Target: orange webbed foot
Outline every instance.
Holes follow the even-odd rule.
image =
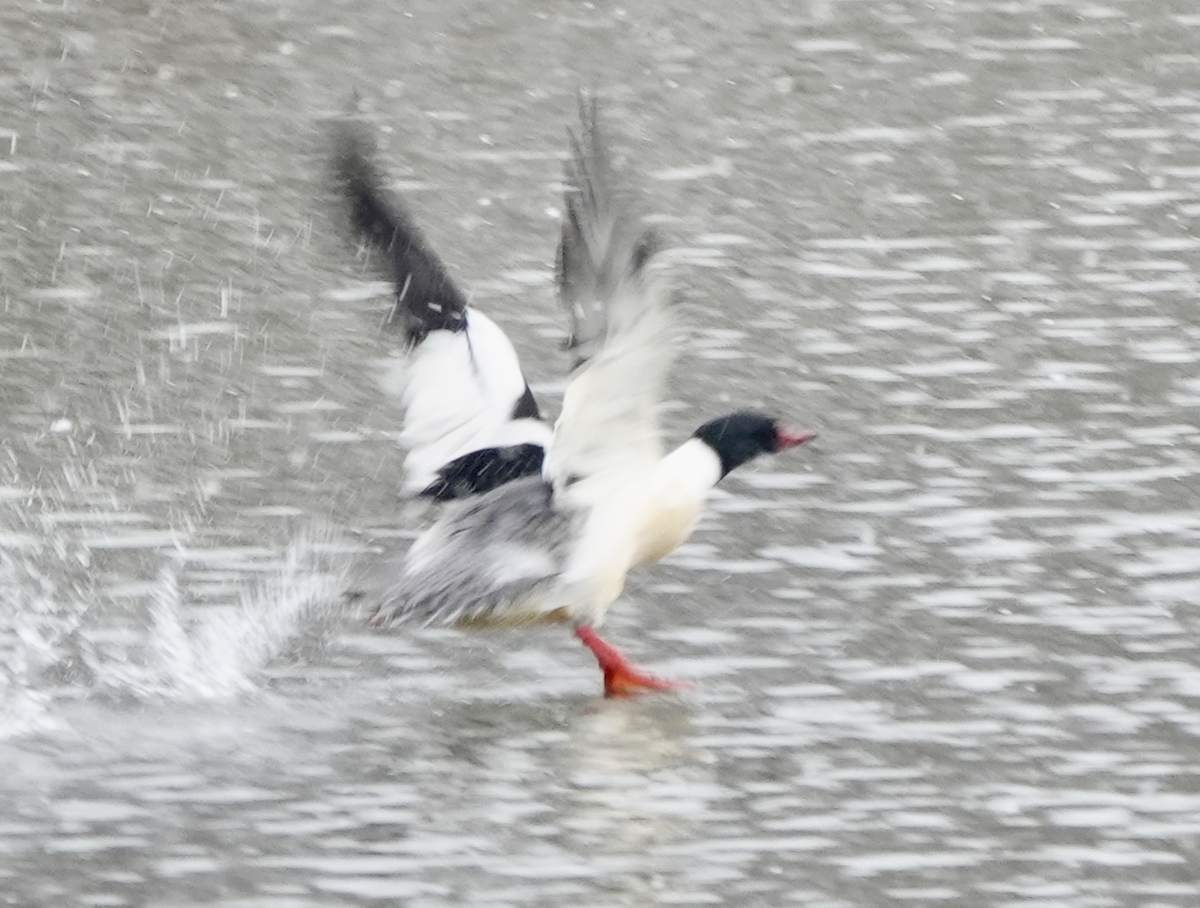
[[[600,637],[591,625],[584,624],[576,628],[575,634],[595,655],[604,674],[605,694],[606,698],[621,698],[635,696],[651,690],[667,690],[691,688],[689,684],[664,678],[645,671],[629,661],[617,647]]]

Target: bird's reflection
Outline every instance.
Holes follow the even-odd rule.
[[[570,725],[568,738],[559,751],[561,775],[567,783],[561,818],[563,842],[572,853],[589,855],[609,866],[608,879],[628,897],[641,893],[654,901],[694,876],[678,863],[684,858],[676,846],[704,835],[696,828],[703,823],[716,787],[713,757],[695,744],[692,710],[684,700],[667,697],[646,697],[631,701],[607,700],[576,716]]]

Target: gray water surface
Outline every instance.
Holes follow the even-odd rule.
[[[496,2],[11,2],[0,10],[0,734],[0,905],[264,908],[354,906],[1030,906],[1194,908],[1200,903],[1200,500],[1200,316],[1195,303],[1200,232],[1200,15],[1189,2],[891,2],[559,4]],[[395,346],[378,331],[388,291],[346,238],[327,184],[327,122],[359,90],[391,174],[473,302],[506,326],[552,412],[566,366],[552,280],[563,149],[578,86],[593,88],[673,250],[687,335],[666,418],[673,439],[734,406],[768,407],[821,434],[818,442],[729,478],[693,540],[665,563],[633,578],[607,629],[638,660],[696,685],[679,695],[606,703],[593,659],[560,628],[480,636],[445,630],[375,633],[338,603],[341,577],[363,550],[404,546],[418,527],[396,499],[398,412],[375,378]]]

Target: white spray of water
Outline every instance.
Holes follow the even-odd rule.
[[[307,538],[291,543],[273,576],[242,597],[239,606],[201,610],[190,621],[182,601],[176,564],[161,569],[150,609],[151,625],[143,659],[140,663],[103,661],[96,668],[99,682],[108,688],[141,696],[163,696],[182,699],[224,698],[256,689],[256,675],[304,631],[306,623],[327,609],[338,608],[345,582],[342,570],[328,568],[329,556],[336,548],[328,538]]]
[[[61,661],[65,641],[79,625],[86,609],[79,605],[64,609],[57,604],[61,594],[48,576],[37,569],[33,560],[43,546],[31,537],[11,533],[6,539],[5,551],[0,554],[0,740],[50,730],[61,726],[49,709],[53,696],[37,684],[40,673]]]

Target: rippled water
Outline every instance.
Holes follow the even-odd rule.
[[[1179,906],[1200,905],[1200,597],[1198,258],[1200,15],[1184,1],[707,4],[317,3],[13,3],[0,11],[0,299],[0,903],[20,906],[755,905]],[[397,503],[396,413],[370,366],[392,353],[377,329],[387,291],[344,239],[326,186],[324,121],[360,89],[393,174],[471,297],[510,329],[537,388],[553,401],[564,367],[551,275],[564,135],[579,84],[597,88],[674,250],[689,335],[667,418],[676,437],[731,405],[769,406],[822,433],[819,442],[730,479],[690,545],[632,582],[611,634],[651,668],[693,680],[692,692],[605,703],[593,660],[560,629],[478,636],[446,631],[375,634],[336,604],[340,576],[364,548],[403,544],[417,526]]]

